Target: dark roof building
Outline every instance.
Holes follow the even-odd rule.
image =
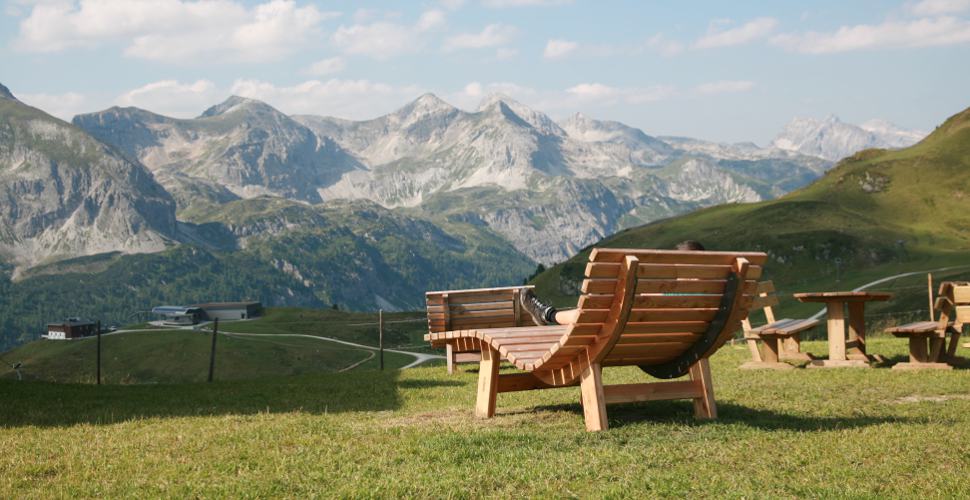
[[[261,303],[256,301],[245,301],[241,302],[219,302],[196,304],[190,307],[200,308],[204,313],[207,320],[212,320],[218,319],[223,320],[229,320],[248,319],[261,316],[263,311]]]
[[[47,333],[46,338],[50,340],[64,340],[91,336],[97,334],[97,326],[95,322],[73,317],[65,320],[59,323],[49,323],[47,326]]]

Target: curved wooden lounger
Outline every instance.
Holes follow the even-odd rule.
[[[607,429],[605,403],[669,399],[693,399],[698,418],[716,418],[716,411],[707,358],[732,337],[749,311],[766,253],[674,251],[598,248],[592,251],[578,304],[579,318],[576,324],[514,328],[468,329],[427,334],[425,338],[436,346],[452,343],[469,350],[482,351],[476,414],[486,418],[494,416],[497,393],[515,391],[580,385],[587,430]],[[602,386],[601,367],[637,365],[649,374],[665,379],[691,374],[691,381]],[[499,375],[498,368],[502,357],[526,373]]]

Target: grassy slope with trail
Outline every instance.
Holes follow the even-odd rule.
[[[749,356],[745,347],[727,345],[712,360],[720,420],[694,422],[689,401],[641,403],[609,406],[610,432],[586,434],[576,388],[501,394],[496,419],[480,421],[472,415],[478,375],[472,369],[451,377],[441,367],[300,376],[249,381],[147,386],[83,386],[0,380],[0,495],[7,497],[230,496],[515,496],[522,497],[575,496],[862,497],[965,497],[970,495],[970,455],[958,443],[970,440],[970,371],[903,373],[886,369],[844,370],[741,371],[736,367]],[[905,340],[874,339],[869,350],[900,360],[905,351]],[[603,370],[606,383],[628,383],[646,379],[635,367]],[[816,353],[824,353],[825,343],[811,342],[804,346]]]
[[[970,213],[965,209],[970,197],[970,108],[950,118],[919,144],[902,150],[868,150],[845,160],[814,184],[775,200],[750,204],[724,205],[622,231],[594,245],[607,247],[668,248],[685,239],[701,240],[711,250],[761,250],[771,254],[764,276],[785,292],[848,289],[880,278],[902,272],[970,264]],[[552,268],[534,280],[540,293],[560,305],[574,305],[576,290],[589,254],[589,248],[573,258]],[[925,304],[925,287],[901,295],[899,304],[885,306],[888,311],[904,302]],[[814,312],[817,307],[786,301],[782,304],[788,314]]]
[[[379,368],[379,359],[373,351],[321,340],[296,337],[246,337],[221,335],[217,341],[216,378],[223,380],[254,379],[264,377],[334,372],[350,367],[354,370],[371,370]],[[109,335],[102,337],[103,381],[110,384],[171,383],[204,381],[207,374],[211,337],[205,331],[149,330]],[[370,346],[378,346],[377,314],[291,308],[270,308],[264,317],[250,321],[226,322],[220,325],[220,331],[266,334],[299,334],[333,338]],[[18,376],[9,366],[20,361],[22,374],[26,379],[74,383],[92,383],[95,378],[96,338],[87,338],[73,341],[34,341],[0,355],[0,378],[14,379]],[[390,313],[385,315],[385,347],[430,352],[420,337],[426,329],[423,315],[412,313]],[[415,361],[412,356],[385,352],[385,366],[390,369],[399,368]]]

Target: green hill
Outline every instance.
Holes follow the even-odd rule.
[[[891,274],[970,264],[970,212],[966,208],[970,198],[970,108],[948,119],[921,143],[902,150],[866,150],[846,159],[814,184],[773,201],[720,206],[622,231],[592,246],[668,248],[685,239],[699,239],[708,249],[761,250],[771,254],[765,277],[774,280],[783,293],[851,288]],[[573,304],[590,248],[534,279],[540,292],[560,305]],[[885,307],[893,308],[903,304],[925,304],[925,276],[904,281],[899,300]],[[955,270],[937,277],[950,279],[970,277]],[[815,308],[790,304],[784,305],[802,311]]]
[[[368,346],[378,346],[377,315],[372,313],[349,313],[340,311],[288,308],[268,310],[266,316],[252,321],[224,322],[220,327],[222,334],[217,340],[217,360],[215,373],[218,380],[235,380],[354,370],[372,370],[379,368],[379,358],[374,350],[351,346],[321,339],[295,336],[304,335],[337,339]],[[208,331],[145,329],[102,336],[102,381],[108,384],[182,383],[204,381],[207,375],[211,338]],[[18,375],[10,366],[20,362],[20,375],[25,379],[65,383],[93,383],[95,379],[96,338],[87,338],[71,341],[38,340],[0,354],[0,379],[17,379]],[[427,328],[423,315],[412,313],[385,314],[385,348],[402,348],[409,351],[429,351],[420,338]],[[385,368],[399,368],[415,361],[415,356],[385,352]]]

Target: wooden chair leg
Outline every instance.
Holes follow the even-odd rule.
[[[713,385],[708,358],[703,358],[693,365],[690,369],[690,379],[699,385],[703,396],[693,399],[695,411],[695,417],[699,419],[717,419],[717,413],[716,404],[714,396]]]
[[[452,375],[455,371],[455,357],[454,346],[450,343],[446,345],[446,350],[447,372]]]
[[[778,363],[780,358],[779,353],[780,339],[775,336],[763,336],[763,343],[764,349],[762,352],[764,362],[771,363]]]
[[[486,345],[482,345],[481,357],[476,408],[476,416],[482,418],[490,418],[494,416],[496,407],[499,368],[501,361],[501,357],[499,352]]]
[[[924,363],[928,361],[928,351],[927,336],[923,335],[910,335],[909,339],[910,353],[910,363]]]
[[[946,362],[951,362],[955,361],[957,345],[961,335],[960,330],[951,332],[950,342],[947,349],[946,354]]]
[[[761,362],[763,361],[759,346],[757,340],[753,338],[747,338],[747,344],[752,356],[752,361],[757,362]]]
[[[585,423],[587,431],[599,431],[608,429],[608,425],[605,402],[605,397],[602,383],[601,372],[601,367],[598,363],[594,363],[587,368],[581,376],[581,402],[583,406]]]
[[[930,350],[928,358],[929,361],[934,363],[944,361],[940,358],[944,352],[945,346],[945,338],[934,337],[930,337],[929,342],[929,346]]]

